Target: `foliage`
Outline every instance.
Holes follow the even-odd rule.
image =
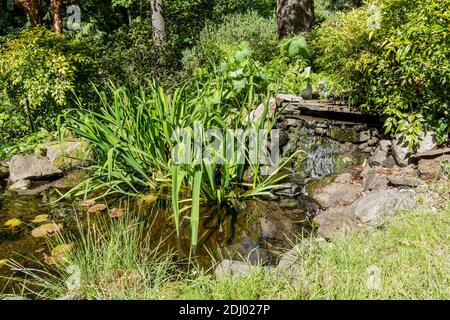
[[[449,112],[448,96],[450,91],[449,76],[449,62],[450,53],[448,24],[450,20],[445,0],[435,0],[431,1],[421,0],[413,2],[402,0],[382,0],[371,2],[360,8],[340,14],[317,29],[315,37],[316,62],[320,68],[334,74],[336,81],[340,81],[350,92],[350,102],[361,105],[363,109],[380,110],[388,116],[386,132],[398,132],[406,136],[411,144],[416,141],[425,124],[438,128],[442,142],[448,138],[449,128],[448,122]]]
[[[142,86],[143,80],[154,79],[160,83],[169,86],[174,82],[174,71],[179,68],[173,45],[170,42],[166,47],[162,48],[155,46],[152,36],[151,21],[146,19],[135,18],[130,27],[124,26],[111,35],[106,36],[101,45],[101,49],[99,67],[102,78],[112,81],[118,85],[124,85],[136,89]]]
[[[73,90],[81,90],[87,82],[91,62],[84,49],[85,43],[79,40],[66,40],[40,27],[29,31],[23,31],[16,36],[5,39],[0,49],[0,71],[2,75],[0,79],[0,121],[2,122],[0,143],[11,143],[14,139],[23,137],[30,130],[26,128],[31,120],[36,127],[40,126],[44,128],[51,129],[55,127],[55,120],[60,111],[69,105]],[[83,69],[82,73],[77,71]]]
[[[273,17],[267,18],[262,17],[254,12],[250,12],[245,14],[237,14],[225,17],[223,24],[207,24],[204,29],[200,32],[199,38],[195,46],[183,52],[183,66],[187,74],[192,74],[197,68],[206,66],[217,65],[221,59],[234,49],[235,46],[246,40],[253,51],[254,59],[264,62],[269,60],[277,51],[277,37],[275,20]]]
[[[21,154],[33,154],[37,146],[47,141],[49,141],[55,138],[55,136],[49,132],[44,129],[42,129],[35,133],[27,135],[22,138],[14,140],[14,142],[9,141],[0,144],[0,160],[8,159],[14,155]],[[0,120],[0,126],[3,124]],[[20,126],[20,123],[16,125]]]
[[[199,155],[194,143],[188,143],[179,139],[179,129],[186,129],[201,141],[201,145],[206,149],[211,142],[219,143],[224,149],[226,141],[206,134],[208,129],[220,129],[224,132],[230,128],[242,129],[251,128],[263,131],[266,135],[273,124],[273,119],[266,118],[267,107],[264,115],[258,121],[250,122],[245,120],[253,106],[252,85],[251,83],[247,100],[249,104],[237,109],[232,107],[222,100],[227,93],[222,86],[216,87],[217,101],[205,100],[200,90],[196,92],[197,96],[190,97],[184,89],[176,89],[171,96],[166,95],[161,87],[151,85],[151,93],[147,96],[142,90],[139,96],[134,96],[125,88],[110,87],[110,93],[98,91],[102,106],[98,112],[89,111],[81,108],[68,114],[66,128],[89,142],[94,149],[97,164],[92,167],[91,178],[83,183],[77,188],[80,193],[106,188],[108,193],[116,193],[128,195],[152,194],[173,199],[174,217],[177,229],[181,221],[178,200],[192,203],[184,206],[182,211],[191,210],[190,220],[193,231],[192,242],[196,246],[196,231],[198,227],[199,203],[216,205],[218,212],[226,205],[239,211],[239,201],[244,198],[259,196],[271,196],[270,190],[280,186],[276,183],[285,176],[275,177],[276,171],[265,178],[259,174],[261,157],[256,157],[256,163],[251,163],[248,154],[242,163],[236,160],[222,163],[220,154],[210,159],[203,152]],[[192,160],[179,163],[174,162],[174,157],[182,157],[177,152],[181,150],[186,155],[196,155]],[[236,155],[242,142],[234,137],[231,141]],[[244,175],[248,168],[254,177],[251,182],[245,182]],[[263,146],[255,145],[260,151]]]

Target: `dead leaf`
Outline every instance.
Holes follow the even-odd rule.
[[[124,212],[124,210],[119,208],[113,208],[110,213],[110,214],[112,218],[116,218],[122,216]]]
[[[83,201],[80,205],[84,207],[90,207],[95,205],[96,203],[97,202],[93,199],[87,199]]]
[[[14,218],[12,219],[10,219],[4,223],[5,226],[10,228],[13,229],[19,226],[23,223],[21,220]]]
[[[36,223],[40,223],[44,222],[48,220],[48,215],[46,214],[41,214],[43,215],[38,215],[30,222]]]
[[[96,204],[89,208],[88,212],[93,213],[105,210],[106,209],[106,205],[104,204]]]
[[[155,202],[158,198],[158,196],[153,194],[148,194],[150,195],[147,195],[140,197],[140,200],[143,202],[152,203],[150,202]]]
[[[33,237],[37,237],[52,236],[54,235],[62,229],[62,224],[48,223],[40,226],[34,229],[33,229],[31,233]]]

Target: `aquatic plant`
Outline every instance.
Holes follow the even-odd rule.
[[[79,195],[98,190],[106,190],[104,194],[138,195],[153,194],[172,201],[174,222],[177,232],[184,217],[184,212],[190,211],[189,219],[192,231],[192,246],[196,245],[201,206],[207,204],[215,203],[218,213],[224,206],[240,211],[242,199],[260,196],[274,197],[270,190],[281,187],[279,183],[285,176],[279,174],[272,160],[259,155],[267,148],[265,139],[255,139],[251,150],[245,142],[251,138],[233,137],[220,137],[210,134],[212,128],[224,132],[228,129],[243,130],[251,129],[259,136],[267,137],[275,122],[276,116],[268,117],[269,104],[265,101],[262,114],[258,118],[250,121],[248,116],[254,107],[253,86],[252,82],[240,110],[231,106],[224,97],[229,94],[219,84],[205,85],[203,90],[198,90],[193,94],[183,88],[177,89],[169,96],[161,87],[151,83],[150,95],[141,91],[138,95],[134,95],[124,87],[109,86],[107,92],[96,89],[102,105],[97,112],[80,108],[67,114],[65,128],[89,142],[97,160],[91,168],[91,177],[76,188],[75,194]],[[193,155],[193,160],[198,154],[197,146],[206,151],[212,142],[217,143],[223,148],[231,146],[233,154],[244,153],[243,157],[237,161],[226,162],[222,154],[204,158],[203,153],[193,161],[175,163],[173,154],[179,152],[182,157]],[[192,134],[196,139],[201,137],[200,147],[194,143],[181,143],[179,139],[180,130]],[[268,175],[262,176],[263,157],[275,169]],[[256,150],[256,157],[249,154],[252,150]],[[247,175],[252,179],[245,179]]]

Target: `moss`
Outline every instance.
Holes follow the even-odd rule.
[[[358,137],[358,134],[354,128],[332,128],[331,131],[331,138],[341,142],[352,142],[357,141]]]

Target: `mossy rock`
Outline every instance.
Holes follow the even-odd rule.
[[[92,160],[92,155],[89,149],[88,143],[80,141],[65,141],[61,143],[59,142],[51,142],[45,145],[46,155],[50,162],[58,168],[63,170],[67,170],[87,166]]]

